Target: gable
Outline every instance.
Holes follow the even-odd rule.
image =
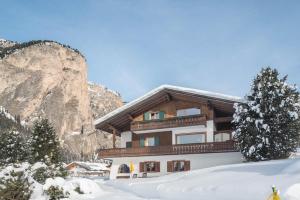
[[[178,87],[174,86],[162,86],[153,90],[141,97],[115,110],[103,117],[99,119],[94,122],[96,128],[105,131],[112,133],[112,127],[120,132],[129,130],[131,121],[136,118],[141,116],[145,112],[156,107],[175,100],[185,102],[192,102],[198,104],[203,104],[209,107],[220,110],[226,112],[233,113],[233,104],[236,102],[241,102],[241,98],[221,94],[187,88]]]
[[[144,119],[144,113],[145,113],[150,112],[148,113],[155,112],[163,112],[164,114],[164,118],[169,118],[176,117],[177,115],[177,110],[187,109],[192,108],[196,108],[201,110],[201,114],[208,116],[208,118],[212,118],[212,111],[207,104],[199,102],[192,102],[184,100],[173,99],[168,102],[165,102],[157,105],[146,111],[142,114],[139,115],[133,118],[133,121],[143,121]]]

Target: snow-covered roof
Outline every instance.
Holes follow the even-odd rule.
[[[73,162],[67,165],[68,166],[74,163],[75,164],[76,164],[90,171],[105,171],[110,170],[107,165],[106,163],[97,163],[87,162],[83,162],[75,161],[77,162]]]
[[[234,102],[242,102],[242,98],[235,96],[228,95],[202,90],[195,89],[170,85],[161,85],[161,86],[154,89],[144,95],[121,107],[96,120],[94,121],[94,125],[96,125],[107,120],[108,119],[134,106],[139,103],[156,94],[164,90],[173,90],[192,94],[199,95],[212,98]]]

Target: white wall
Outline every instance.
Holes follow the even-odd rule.
[[[125,131],[127,132],[122,132],[121,135],[121,148],[126,148],[126,142],[131,142],[132,140],[132,133],[129,131]]]
[[[214,121],[212,120],[208,120],[207,123],[207,142],[214,142],[214,128],[215,130],[214,125]]]
[[[141,177],[141,173],[139,171],[139,163],[146,161],[156,161],[160,162],[160,173],[148,173],[147,175],[150,177],[163,175],[168,174],[167,169],[167,161],[178,160],[190,160],[191,170],[200,169],[210,167],[221,165],[240,163],[243,161],[241,153],[237,152],[228,152],[226,153],[218,153],[196,154],[174,155],[150,156],[133,157],[113,158],[109,158],[113,160],[110,177],[111,179],[115,179],[118,174],[117,172],[118,168],[121,164],[125,164],[129,165],[131,161],[134,165],[134,169],[135,167],[134,173]]]

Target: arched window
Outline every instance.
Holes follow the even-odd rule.
[[[118,173],[130,173],[130,169],[128,165],[124,164],[120,165],[120,166],[118,170]]]

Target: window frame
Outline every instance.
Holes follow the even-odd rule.
[[[178,138],[179,136],[194,135],[204,135],[204,142],[199,143],[202,144],[207,142],[207,133],[205,132],[194,132],[190,133],[185,133],[175,134],[175,144],[178,145],[193,144],[199,144],[195,142],[196,143],[188,143],[182,144],[178,144]]]
[[[160,171],[160,162],[158,161],[143,161],[145,162],[140,162],[140,172],[149,173],[159,173]],[[146,165],[151,163],[154,163],[154,171],[150,170],[152,171],[148,171]]]
[[[160,118],[159,111],[152,111],[154,112],[149,112],[149,120],[159,120]],[[154,116],[158,117],[156,118],[152,118],[152,114],[154,114]]]
[[[167,161],[167,172],[177,173],[178,172],[190,171],[191,161],[189,160],[170,160],[172,161]],[[181,170],[175,171],[175,163],[177,163],[178,162],[182,162],[184,163],[183,170]]]
[[[151,147],[156,146],[155,141],[155,136],[151,136],[149,137],[145,137],[144,146],[147,147]],[[149,145],[149,140],[153,140],[153,145]]]
[[[198,107],[191,107],[193,108],[188,108],[176,109],[176,117],[183,117],[190,116],[201,115],[202,113],[202,109]],[[192,109],[199,110],[199,114],[193,114],[179,115],[178,114],[179,111],[184,111],[182,112],[186,111],[187,112],[189,110],[194,110]]]
[[[118,168],[118,174],[126,174],[130,173],[130,167],[126,164],[121,164]]]
[[[214,134],[214,142],[224,142],[232,140],[232,134],[227,132],[223,132],[221,131]],[[222,134],[221,137],[221,141],[216,141],[216,138],[215,140],[216,135],[219,135],[217,134]],[[224,140],[223,137],[224,134],[228,134],[229,135],[229,139],[228,140]]]
[[[132,141],[127,141],[125,144],[126,147],[124,148],[132,148]]]

